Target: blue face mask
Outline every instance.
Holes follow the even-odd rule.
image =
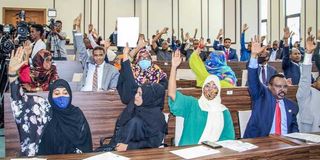
[[[53,103],[59,107],[59,108],[64,109],[68,106],[70,99],[70,97],[63,96],[59,96],[61,97],[53,98]]]
[[[151,60],[140,60],[138,63],[138,65],[142,68],[140,69],[144,70],[148,69],[151,65]]]

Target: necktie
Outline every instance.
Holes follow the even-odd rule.
[[[98,89],[98,74],[97,76],[98,72],[98,67],[100,66],[96,65],[95,70],[93,77],[93,80],[92,91],[97,91]]]
[[[276,100],[275,116],[275,134],[277,135],[281,135],[281,114],[280,105],[278,100]]]
[[[227,49],[225,53],[226,55],[226,61],[230,60],[229,59],[229,49]]]
[[[262,67],[261,70],[262,77],[262,81],[264,85],[268,85],[266,83],[266,77],[265,70],[265,66],[260,66]]]

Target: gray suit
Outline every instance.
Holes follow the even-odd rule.
[[[312,65],[302,65],[302,70],[300,79],[299,86],[296,96],[298,103],[300,112],[299,112],[298,116],[298,120],[299,128],[300,132],[319,132],[320,130],[320,91],[312,87],[311,86],[311,80],[310,76],[312,67]]]
[[[94,64],[94,62],[90,52],[88,50],[87,51],[83,42],[83,36],[80,32],[80,34],[75,34],[74,32],[74,37],[75,37],[74,41],[76,41],[77,51],[79,54],[79,60],[81,63],[84,69],[82,78],[81,83],[81,87],[83,87],[86,83],[86,79],[89,66],[89,63]],[[116,88],[119,76],[120,75],[119,72],[114,66],[107,63],[105,63],[103,67],[103,73],[101,89],[105,90],[114,89]]]

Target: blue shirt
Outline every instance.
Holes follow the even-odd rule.
[[[285,105],[283,100],[281,100],[279,101],[281,113],[281,132],[282,136],[283,134],[287,134],[288,133],[287,124],[287,118]],[[275,132],[275,119],[276,117],[274,113],[274,116],[272,126],[270,132],[270,134],[274,134]]]

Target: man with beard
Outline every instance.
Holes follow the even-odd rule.
[[[266,86],[268,86],[268,82],[270,81],[271,77],[277,74],[278,73],[276,69],[272,66],[268,65],[268,62],[270,58],[270,52],[266,49],[267,50],[263,50],[258,56],[257,61],[259,65],[258,66],[258,75],[260,82]],[[247,64],[248,66],[250,62],[250,58],[249,61]]]
[[[289,133],[298,132],[298,126],[296,116],[299,110],[297,104],[284,97],[287,93],[288,85],[286,80],[284,76],[280,74],[277,74],[271,77],[267,88],[259,82],[258,74],[258,70],[257,55],[262,53],[267,47],[261,47],[260,41],[260,37],[255,37],[255,39],[252,43],[252,52],[248,69],[248,78],[249,92],[251,97],[252,103],[252,113],[247,126],[246,130],[244,134],[244,138],[251,138],[267,136],[270,134],[274,134],[281,135]]]
[[[161,47],[163,48],[159,49],[158,44],[156,42],[160,39],[162,35],[167,33],[168,29],[169,28],[165,28],[163,29],[153,38],[152,43],[152,48],[154,52],[155,52],[157,56],[157,60],[160,61],[171,61],[172,55],[171,57],[171,52],[169,52],[169,45],[167,41],[162,41]]]
[[[300,65],[301,58],[301,54],[299,50],[295,48],[292,48],[290,53],[288,39],[289,38],[291,33],[288,27],[284,28],[284,37],[283,35],[284,43],[283,56],[282,67],[285,77],[289,79],[290,77],[293,85],[298,85],[299,83],[301,71],[301,63]],[[310,73],[311,78],[311,82],[315,81]]]

